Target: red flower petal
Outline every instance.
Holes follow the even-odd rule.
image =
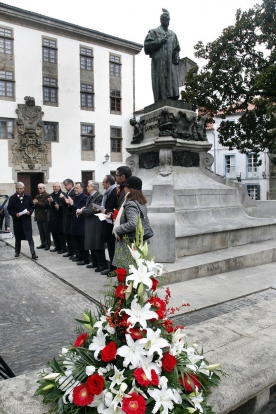
[[[122,399],[122,409],[125,413],[130,414],[144,414],[146,410],[146,402],[144,398],[142,396],[135,393],[132,393],[127,395],[129,396]]]
[[[78,406],[86,406],[91,403],[92,403],[94,396],[89,391],[86,384],[81,384],[73,389],[73,402]]]
[[[85,342],[88,337],[87,333],[84,333],[82,334],[77,337],[75,343],[74,341],[74,346],[76,347],[80,347],[84,345]]]

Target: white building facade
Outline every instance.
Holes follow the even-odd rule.
[[[214,117],[215,123],[207,126],[207,137],[209,142],[212,143],[212,148],[210,151],[214,158],[214,163],[212,167],[213,171],[227,179],[236,181],[246,185],[247,187],[248,194],[252,199],[259,200],[266,200],[270,199],[269,194],[269,179],[270,161],[267,153],[261,153],[258,159],[256,153],[242,154],[236,150],[229,151],[227,147],[223,147],[219,142],[219,134],[217,130],[222,120],[220,117]],[[227,116],[227,120],[235,123],[241,114],[239,113]],[[261,166],[256,166],[259,158],[262,162]]]
[[[122,165],[129,154],[124,150],[130,143],[133,131],[128,121],[133,117],[135,97],[135,55],[141,51],[142,45],[33,13],[0,3],[0,179],[1,193],[10,194],[14,192],[14,183],[19,180],[24,182],[30,192],[34,195],[37,183],[43,181],[49,190],[54,181],[62,181],[66,178],[85,182],[89,179],[95,179],[101,182],[105,174],[115,171],[118,166]],[[41,106],[44,114],[42,118],[44,142],[48,145],[48,167],[41,170],[37,163],[33,168],[21,170],[14,162],[13,146],[18,132],[18,117],[16,111],[18,104],[25,104],[24,97],[34,97],[36,106]]]

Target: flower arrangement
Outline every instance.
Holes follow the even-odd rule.
[[[54,359],[48,363],[53,373],[42,373],[35,395],[42,395],[44,404],[52,404],[50,413],[93,414],[154,414],[158,413],[167,414],[209,414],[213,413],[206,400],[210,387],[218,384],[219,377],[215,372],[220,365],[209,365],[202,353],[198,353],[195,346],[188,346],[185,340],[184,326],[175,326],[169,316],[175,310],[168,308],[170,293],[168,289],[164,300],[158,297],[157,290],[158,280],[162,275],[164,267],[148,257],[148,245],[143,242],[143,228],[139,219],[136,234],[136,242],[128,246],[134,263],[128,269],[122,268],[116,270],[118,283],[111,287],[105,299],[105,304],[99,306],[98,315],[92,315],[91,311],[83,311],[77,337],[73,345],[62,349],[62,354],[58,360]]]

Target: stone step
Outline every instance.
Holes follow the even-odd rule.
[[[162,284],[164,285],[177,283],[189,280],[201,278],[220,274],[227,272],[248,268],[265,264],[276,262],[276,239],[272,239],[255,243],[245,244],[241,246],[233,247],[195,255],[191,256],[177,258],[176,263],[164,264],[167,271],[166,276]]]

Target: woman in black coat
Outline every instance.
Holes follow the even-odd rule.
[[[8,210],[13,219],[13,226],[15,238],[15,257],[19,256],[21,249],[21,240],[27,240],[29,244],[31,253],[32,255],[32,259],[37,259],[37,257],[34,248],[34,243],[32,235],[32,229],[31,216],[34,210],[35,206],[30,195],[24,193],[25,187],[21,181],[16,184],[16,193],[11,196],[9,201]],[[19,214],[23,212],[25,210],[24,214]]]

